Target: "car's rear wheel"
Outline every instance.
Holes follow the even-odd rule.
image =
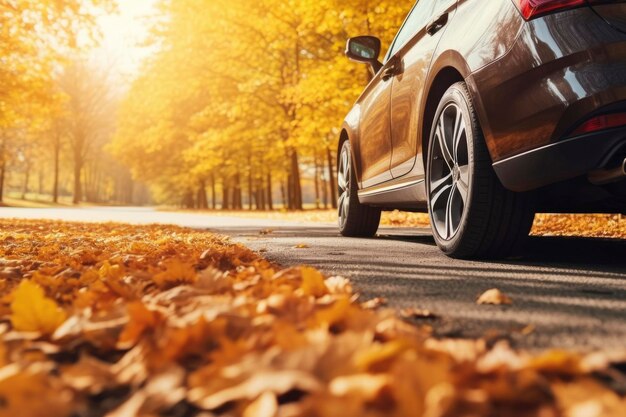
[[[370,237],[375,235],[380,223],[381,211],[379,208],[372,207],[361,204],[358,199],[358,187],[351,156],[350,141],[345,141],[342,146],[339,154],[337,182],[338,182],[338,208],[340,232],[343,236],[352,237]]]
[[[520,247],[530,230],[534,216],[531,195],[511,192],[503,187],[495,174],[482,132],[465,83],[454,84],[445,94],[439,104],[430,137],[426,180],[432,231],[438,245],[446,255],[458,258],[497,258],[509,256]]]

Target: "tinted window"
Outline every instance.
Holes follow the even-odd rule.
[[[419,0],[410,13],[396,37],[386,58],[387,60],[406,44],[416,33],[426,26],[432,16],[432,12],[435,1],[433,0]]]

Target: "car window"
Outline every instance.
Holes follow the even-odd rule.
[[[434,7],[435,1],[433,0],[419,0],[412,9],[395,38],[389,51],[385,59],[385,62],[394,55],[419,31],[426,26],[432,16],[432,12]]]

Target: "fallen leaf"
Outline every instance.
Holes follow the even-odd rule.
[[[171,259],[163,263],[164,271],[153,276],[153,279],[156,284],[162,287],[175,284],[184,283],[193,283],[197,281],[198,275],[196,271],[192,265],[181,261],[177,259]]]
[[[512,300],[510,297],[503,293],[498,289],[495,288],[488,290],[478,297],[477,304],[482,305],[508,305],[512,304]]]
[[[297,370],[267,371],[260,370],[244,381],[238,384],[213,393],[207,393],[201,388],[192,389],[189,393],[189,400],[200,408],[207,410],[214,410],[229,402],[243,399],[252,400],[264,393],[269,392],[279,395],[284,394],[294,389],[298,389],[310,393],[320,390],[322,386],[316,378],[308,373]]]
[[[310,248],[310,246],[306,244],[299,244],[294,247],[296,249],[306,249]]]
[[[13,293],[13,300],[11,304],[12,315],[11,320],[14,328],[19,331],[40,332],[47,335],[51,335],[66,319],[66,313],[59,307],[55,301],[46,297],[44,291],[40,286],[29,280],[23,280]]]
[[[377,297],[372,299],[365,302],[361,303],[361,307],[365,309],[368,309],[373,310],[383,306],[386,306],[388,303],[387,299],[382,297]]]
[[[405,308],[400,310],[400,317],[407,319],[433,319],[439,317],[429,310],[424,309],[412,308]]]
[[[301,288],[304,295],[318,297],[328,294],[328,288],[326,287],[325,280],[324,276],[317,269],[309,267],[303,267],[301,270],[302,279],[302,283]]]
[[[275,394],[271,392],[266,392],[254,401],[245,409],[243,413],[243,417],[275,417],[278,412],[278,402]]]

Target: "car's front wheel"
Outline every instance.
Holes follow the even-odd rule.
[[[338,185],[338,212],[340,232],[343,236],[352,237],[370,237],[375,235],[379,226],[381,214],[381,209],[364,205],[359,202],[358,197],[358,186],[353,165],[352,164],[350,141],[345,141],[342,146],[339,154],[337,179]]]
[[[511,255],[529,233],[534,216],[531,195],[507,191],[499,181],[494,171],[481,129],[465,83],[454,84],[445,94],[439,104],[430,137],[426,181],[432,232],[438,245],[447,255],[458,258],[497,258]]]

